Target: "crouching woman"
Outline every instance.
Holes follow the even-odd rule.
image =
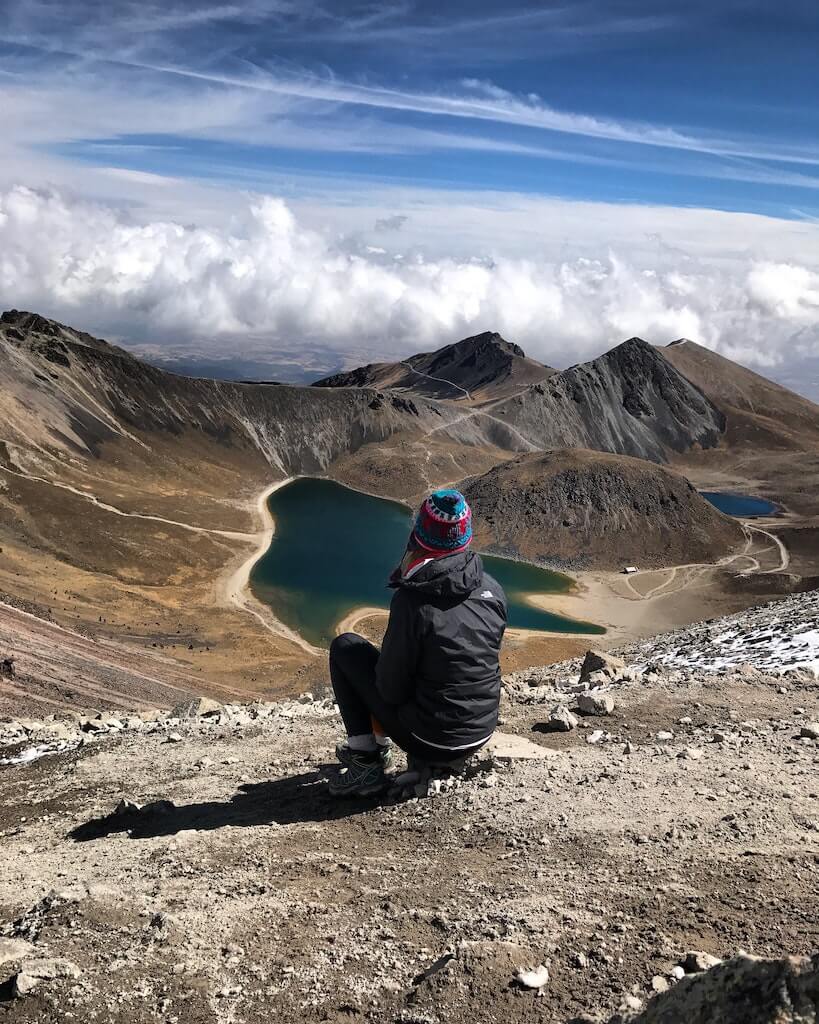
[[[446,489],[433,492],[421,505],[402,560],[389,581],[395,592],[391,601],[388,626],[380,650],[361,636],[349,632],[334,639],[329,656],[331,681],[348,738],[335,749],[343,768],[329,786],[335,796],[362,796],[380,793],[389,785],[385,772],[391,762],[391,740],[406,752],[411,762],[440,765],[458,762],[483,747],[497,726],[500,691],[499,652],[507,620],[507,601],[499,584],[485,572],[480,556],[471,549],[472,529],[470,508],[460,491]]]

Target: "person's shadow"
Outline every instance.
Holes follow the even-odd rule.
[[[184,830],[206,831],[226,827],[252,827],[274,823],[283,824],[331,821],[366,812],[379,804],[379,797],[360,799],[335,799],[329,793],[325,776],[320,770],[261,783],[240,785],[238,792],[227,802],[213,801],[176,806],[168,801],[160,801],[92,819],[74,828],[68,836],[77,842],[95,840],[114,833],[127,832],[132,839],[142,839],[175,834]]]

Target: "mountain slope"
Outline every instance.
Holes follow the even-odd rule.
[[[682,374],[691,381],[727,415],[726,443],[731,446],[802,450],[819,445],[819,405],[694,342],[682,339],[658,351]]]
[[[532,387],[524,393],[492,406],[492,414],[516,429],[529,443],[531,449],[578,447],[631,455],[659,462],[666,461],[669,454],[695,447],[710,448],[718,443],[726,422],[720,409],[646,342],[634,337],[595,360],[569,368]]]
[[[683,477],[664,467],[629,457],[577,449],[560,449],[516,458],[462,484],[474,512],[477,543],[488,551],[575,569],[618,569],[634,563],[642,568],[675,565],[687,562],[714,562],[745,540],[740,524],[715,510]]]
[[[260,605],[245,611],[245,599],[230,587],[235,573],[265,541],[257,497],[272,481],[300,473],[325,473],[335,459],[369,444],[381,445],[394,433],[409,437],[433,429],[458,413],[436,402],[371,391],[320,391],[312,388],[270,387],[186,378],[163,372],[98,339],[33,314],[11,311],[0,318],[0,593],[32,604],[63,626],[165,653],[203,689],[229,682],[246,693],[311,681],[324,673],[323,659],[287,634]]]
[[[101,444],[124,441],[145,448],[144,434],[180,440],[195,435],[231,451],[251,453],[281,473],[321,471],[339,454],[423,422],[437,426],[442,414],[440,408],[398,396],[378,396],[372,391],[331,391],[283,385],[277,387],[184,377],[162,371],[105,342],[28,313],[10,311],[0,317],[0,385],[4,400],[0,415],[3,440],[14,439],[79,455],[99,457]]]
[[[483,400],[506,397],[546,378],[556,371],[527,357],[520,347],[506,341],[496,332],[485,332],[444,347],[431,353],[419,353],[397,363],[373,363],[347,372],[336,374],[315,382],[315,387],[375,387],[383,389],[397,389],[436,398]]]

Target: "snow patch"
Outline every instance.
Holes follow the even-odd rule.
[[[57,743],[43,744],[24,749],[19,753],[10,757],[0,758],[0,766],[11,766],[29,764],[49,755],[75,749],[79,743],[62,741]]]

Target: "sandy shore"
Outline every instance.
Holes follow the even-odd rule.
[[[350,612],[337,624],[336,629],[337,633],[354,632],[361,621],[372,616],[379,615],[387,616],[389,609],[363,606],[355,609]]]
[[[735,610],[736,601],[724,595],[715,583],[718,565],[649,571],[630,578],[615,572],[597,572],[579,573],[576,578],[577,586],[571,593],[542,595],[530,599],[539,607],[547,611],[601,625],[608,631],[598,639],[606,646],[664,632],[682,625]]]
[[[292,482],[296,477],[288,477],[267,486],[256,498],[255,508],[264,528],[257,535],[257,545],[253,552],[223,580],[219,589],[221,599],[253,615],[273,634],[290,641],[309,654],[322,655],[322,651],[312,646],[298,634],[276,618],[268,607],[257,600],[249,590],[249,581],[252,568],[268,549],[275,533],[275,523],[268,506],[268,499],[277,490]]]

